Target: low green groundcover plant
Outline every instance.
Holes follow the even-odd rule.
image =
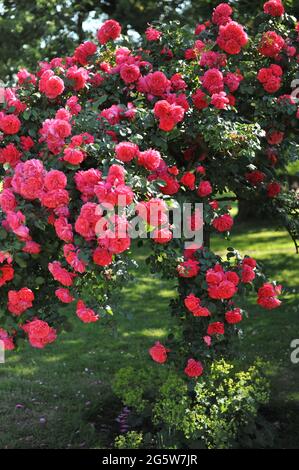
[[[267,403],[269,399],[269,386],[268,381],[261,372],[261,363],[257,362],[245,371],[236,371],[233,365],[222,359],[214,362],[204,378],[197,382],[193,388],[188,387],[187,383],[173,370],[165,369],[158,379],[157,374],[151,369],[137,371],[130,367],[121,369],[116,375],[113,387],[116,396],[129,405],[131,411],[125,416],[128,429],[135,426],[138,430],[128,432],[118,436],[115,440],[115,447],[120,448],[130,447],[187,448],[228,448],[238,446],[243,442],[247,444],[250,440],[257,439],[259,432],[265,433],[264,427],[259,425],[259,408]],[[265,443],[269,445],[271,441],[271,437]]]

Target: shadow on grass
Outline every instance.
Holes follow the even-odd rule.
[[[89,325],[82,324],[74,315],[74,330],[67,334],[61,334],[57,341],[42,351],[32,349],[25,344],[20,351],[7,354],[7,363],[0,366],[0,448],[37,448],[100,447],[108,444],[104,435],[108,428],[115,429],[115,418],[121,405],[111,395],[110,383],[116,370],[125,366],[141,367],[150,360],[147,351],[155,340],[162,340],[167,335],[171,320],[168,307],[169,300],[176,294],[173,284],[150,275],[143,260],[149,252],[141,248],[136,257],[140,263],[137,280],[128,284],[120,295],[120,310],[116,315],[116,327],[112,329],[100,323]],[[286,290],[285,302],[279,310],[267,311],[258,308],[253,298],[249,305],[250,318],[244,321],[245,339],[241,342],[240,358],[244,367],[252,363],[258,355],[268,361],[266,372],[271,379],[273,395],[268,415],[277,425],[278,432],[277,447],[296,447],[296,429],[299,433],[299,366],[290,362],[290,341],[299,334],[298,298],[296,289],[299,257],[295,255],[292,243],[285,232],[262,227],[251,229],[243,225],[237,227],[232,241],[224,241],[217,236],[212,239],[212,248],[224,254],[227,246],[233,245],[244,254],[251,255],[261,261],[272,279],[278,279]]]

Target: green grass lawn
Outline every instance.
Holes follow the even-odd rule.
[[[146,254],[141,248],[138,259],[140,265],[138,275],[120,295],[121,312],[117,313],[116,329],[109,329],[100,323],[85,325],[75,318],[73,332],[61,335],[56,342],[40,352],[27,346],[20,351],[7,354],[6,364],[0,365],[0,448],[33,448],[102,447],[101,435],[111,423],[103,423],[103,429],[98,429],[109,392],[108,386],[115,371],[124,366],[141,367],[144,362],[149,360],[147,350],[154,340],[161,339],[167,335],[170,318],[167,305],[174,292],[174,285],[149,274],[144,262]],[[269,311],[258,308],[252,303],[250,310],[250,318],[244,321],[245,338],[241,343],[241,354],[239,359],[247,365],[258,356],[268,360],[267,373],[271,379],[272,389],[271,411],[279,429],[276,446],[299,448],[298,438],[299,426],[299,366],[290,362],[291,340],[299,337],[298,287],[296,297],[296,275],[298,271],[298,257],[288,236],[284,231],[276,231],[261,227],[251,230],[245,225],[235,229],[233,241],[228,243],[219,237],[213,239],[211,247],[220,253],[225,253],[225,247],[232,244],[242,252],[262,260],[269,276],[280,281],[287,290],[284,304],[280,309]],[[105,416],[109,416],[109,410],[105,410]]]

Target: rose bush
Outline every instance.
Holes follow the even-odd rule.
[[[196,26],[194,34],[175,22],[148,28],[140,45],[136,46],[121,36],[121,27],[115,20],[108,20],[97,30],[96,39],[79,45],[71,57],[60,57],[40,63],[35,73],[23,69],[18,72],[16,86],[6,88],[0,110],[0,155],[2,186],[0,197],[0,279],[1,297],[0,304],[1,336],[7,349],[12,349],[21,338],[27,338],[33,347],[42,348],[56,340],[61,330],[70,326],[69,317],[74,311],[81,322],[96,322],[112,313],[113,291],[128,279],[131,247],[130,222],[135,212],[140,214],[146,232],[152,232],[153,255],[149,259],[152,269],[177,279],[179,296],[172,303],[172,309],[181,327],[169,336],[168,344],[156,343],[150,350],[151,358],[159,364],[174,360],[180,371],[192,379],[201,376],[212,357],[225,350],[246,314],[238,305],[238,300],[256,290],[258,305],[267,309],[279,307],[281,287],[267,281],[255,260],[229,248],[226,261],[210,251],[209,238],[211,231],[227,234],[234,224],[229,212],[232,196],[222,197],[228,190],[244,200],[259,199],[271,214],[280,218],[295,238],[297,227],[290,214],[294,207],[294,197],[279,184],[277,175],[298,149],[298,101],[291,94],[298,64],[298,23],[285,13],[280,1],[270,0],[250,30],[234,21],[232,7],[222,3],[214,9],[211,21]],[[164,215],[174,202],[204,203],[204,245],[183,250],[185,239],[172,239],[172,226]],[[194,226],[199,220],[195,209],[189,223]],[[149,222],[148,215],[157,207],[159,215]],[[122,208],[127,212],[113,212]]]

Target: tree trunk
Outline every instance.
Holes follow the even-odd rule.
[[[238,199],[238,212],[235,218],[236,223],[242,223],[247,221],[258,220],[264,220],[269,218],[269,215],[264,210],[263,212],[263,207],[261,201],[247,201],[243,199]]]

